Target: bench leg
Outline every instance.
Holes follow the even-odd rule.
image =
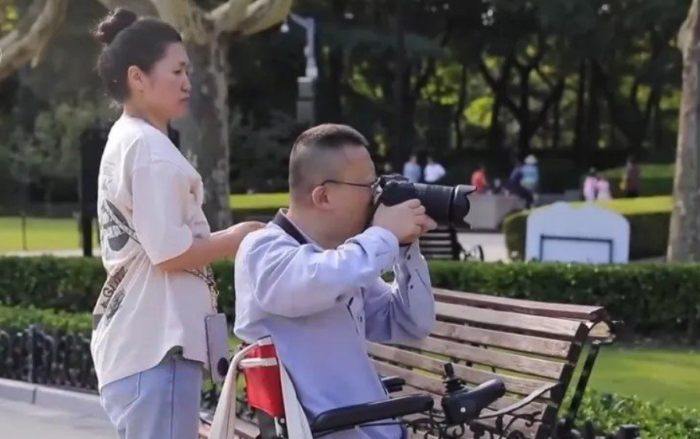
[[[600,350],[600,348],[603,342],[597,340],[592,343],[578,381],[575,392],[571,402],[567,416],[570,421],[574,421],[578,414],[590,377],[594,365]]]

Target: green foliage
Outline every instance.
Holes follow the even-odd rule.
[[[65,258],[43,257],[32,258],[12,257],[2,257],[0,261],[0,305],[10,306],[33,307],[61,310],[71,312],[90,312],[93,308],[101,287],[105,280],[105,273],[100,260],[96,258]]]
[[[274,112],[271,116],[269,123],[264,125],[245,121],[237,114],[232,124],[232,153],[233,159],[231,163],[232,186],[231,190],[235,193],[244,193],[249,191],[260,192],[271,192],[284,191],[288,188],[287,178],[286,165],[291,147],[296,137],[302,130],[298,123],[293,119],[281,112]]]
[[[10,32],[15,28],[19,19],[19,11],[17,7],[12,0],[11,2],[4,2],[0,3],[0,37],[1,37]]]
[[[616,432],[621,425],[630,424],[639,425],[641,432],[641,437],[645,439],[700,439],[700,413],[697,409],[670,407],[657,401],[645,400],[635,397],[629,397],[596,391],[588,389],[577,419],[582,420],[576,423],[581,427],[584,420],[592,420],[599,434]]]
[[[641,181],[640,182],[640,191],[643,196],[669,195],[673,193],[674,168],[675,164],[645,164],[640,166]],[[613,195],[621,195],[620,184],[625,172],[625,167],[620,167],[599,172],[610,181],[611,188],[613,191]]]
[[[614,319],[622,320],[640,334],[653,334],[659,332],[678,335],[691,330],[696,319],[700,288],[700,269],[697,265],[672,264],[635,264],[603,266],[538,263],[469,263],[433,261],[429,263],[433,287],[542,301],[582,304],[598,304],[606,307]],[[0,258],[0,305],[48,308],[77,312],[91,312],[106,276],[99,258],[57,258],[44,256],[33,258]],[[230,262],[219,262],[212,266],[221,292],[220,303],[222,310],[232,317],[234,312],[234,292],[232,282],[232,266]],[[667,300],[670,294],[674,300]]]
[[[665,196],[657,197],[645,197],[633,199],[622,199],[598,202],[601,206],[610,208],[626,217],[630,223],[630,260],[634,260],[665,255],[667,249],[672,203],[671,197]],[[513,259],[522,260],[525,254],[527,219],[530,211],[521,211],[504,218],[503,227],[507,250]],[[575,206],[582,206],[583,202],[570,203]]]
[[[15,143],[12,155],[13,168],[17,173],[18,180],[31,181],[40,178],[62,177],[77,178],[80,164],[80,138],[84,131],[95,124],[99,119],[101,112],[98,106],[90,102],[78,101],[76,103],[56,102],[46,111],[40,113],[34,123],[34,130],[28,134],[18,127],[15,133]]]
[[[76,332],[86,334],[90,334],[92,327],[92,316],[88,313],[68,313],[64,311],[57,311],[50,309],[40,309],[16,307],[0,306],[0,329],[6,330],[24,330],[32,325],[39,326],[48,331],[67,332]]]

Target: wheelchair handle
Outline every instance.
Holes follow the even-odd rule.
[[[492,379],[482,384],[471,390],[462,388],[446,394],[442,399],[441,403],[445,417],[446,423],[450,425],[457,425],[466,424],[478,418],[482,410],[486,408],[505,395],[506,391],[504,383],[500,380],[496,379]]]

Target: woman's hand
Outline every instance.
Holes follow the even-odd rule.
[[[233,225],[224,231],[224,233],[231,242],[231,246],[229,256],[235,257],[242,241],[249,233],[265,228],[266,224],[258,221],[248,221]]]
[[[216,260],[228,257],[235,257],[239,247],[244,238],[250,233],[265,227],[265,224],[257,221],[250,221],[236,224],[224,230],[212,234],[209,238],[203,239],[195,239],[190,249],[178,256],[162,263],[157,266],[166,271],[175,271],[199,268],[211,263]]]

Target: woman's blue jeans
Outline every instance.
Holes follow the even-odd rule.
[[[153,368],[109,384],[103,388],[100,397],[102,405],[118,433],[120,439],[197,439],[198,435],[200,405],[203,374],[202,363],[185,359],[178,355],[168,355],[160,364]]]

